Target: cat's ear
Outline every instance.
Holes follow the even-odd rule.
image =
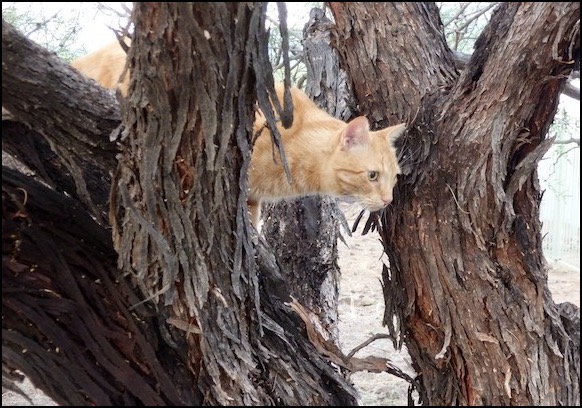
[[[396,125],[385,128],[382,132],[387,141],[392,144],[403,134],[406,129],[406,123],[402,123],[397,125]]]
[[[356,118],[349,122],[347,126],[343,131],[341,135],[341,144],[342,150],[348,150],[356,146],[367,144],[369,141],[370,136],[369,127],[369,123],[366,117],[361,116]]]

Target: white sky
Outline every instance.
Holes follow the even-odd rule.
[[[103,4],[122,11],[120,2],[95,3],[91,2],[2,2],[2,8],[13,5],[24,13],[29,13],[41,22],[46,18],[51,17],[57,14],[61,17],[73,20],[78,20],[80,30],[77,35],[77,40],[75,44],[80,47],[84,47],[87,51],[91,51],[115,40],[115,36],[113,32],[109,27],[118,28],[126,22],[111,13],[107,15],[97,9],[97,4]]]

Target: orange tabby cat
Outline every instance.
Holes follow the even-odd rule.
[[[117,40],[110,44],[71,62],[71,65],[84,74],[98,82],[102,86],[109,89],[115,89],[119,87],[123,95],[126,95],[129,82],[129,74],[125,71],[126,53]],[[130,40],[126,38],[124,40],[129,47]],[[123,81],[120,81],[122,73],[124,76]]]
[[[393,189],[400,171],[393,143],[404,132],[405,124],[401,124],[376,131],[370,131],[368,121],[363,115],[347,123],[333,117],[315,105],[305,93],[294,87],[291,90],[294,108],[294,118],[292,126],[288,129],[278,126],[292,179],[289,184],[279,157],[272,145],[270,132],[265,126],[265,119],[261,112],[257,113],[254,128],[255,132],[261,131],[253,148],[249,173],[249,189],[248,202],[252,222],[257,227],[260,217],[260,205],[262,201],[275,201],[286,198],[319,194],[353,198],[371,211],[379,210],[391,203]],[[125,54],[117,42],[73,62],[73,66],[106,87],[115,89],[124,70]],[[128,75],[120,85],[123,95],[127,89]],[[282,101],[283,85],[278,84],[276,88],[278,96]]]

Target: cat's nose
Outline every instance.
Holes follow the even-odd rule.
[[[388,206],[392,201],[392,197],[383,197],[382,200],[384,204],[384,206]]]

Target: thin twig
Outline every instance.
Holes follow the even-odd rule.
[[[354,348],[347,356],[349,358],[353,357],[358,351],[367,346],[373,342],[380,339],[391,339],[391,336],[387,334],[376,334],[372,336],[367,340]]]
[[[449,185],[448,182],[446,185],[449,189],[457,206],[460,211],[466,214],[468,214],[470,213],[466,211],[461,208],[459,203],[455,195],[455,194],[452,189]]]

